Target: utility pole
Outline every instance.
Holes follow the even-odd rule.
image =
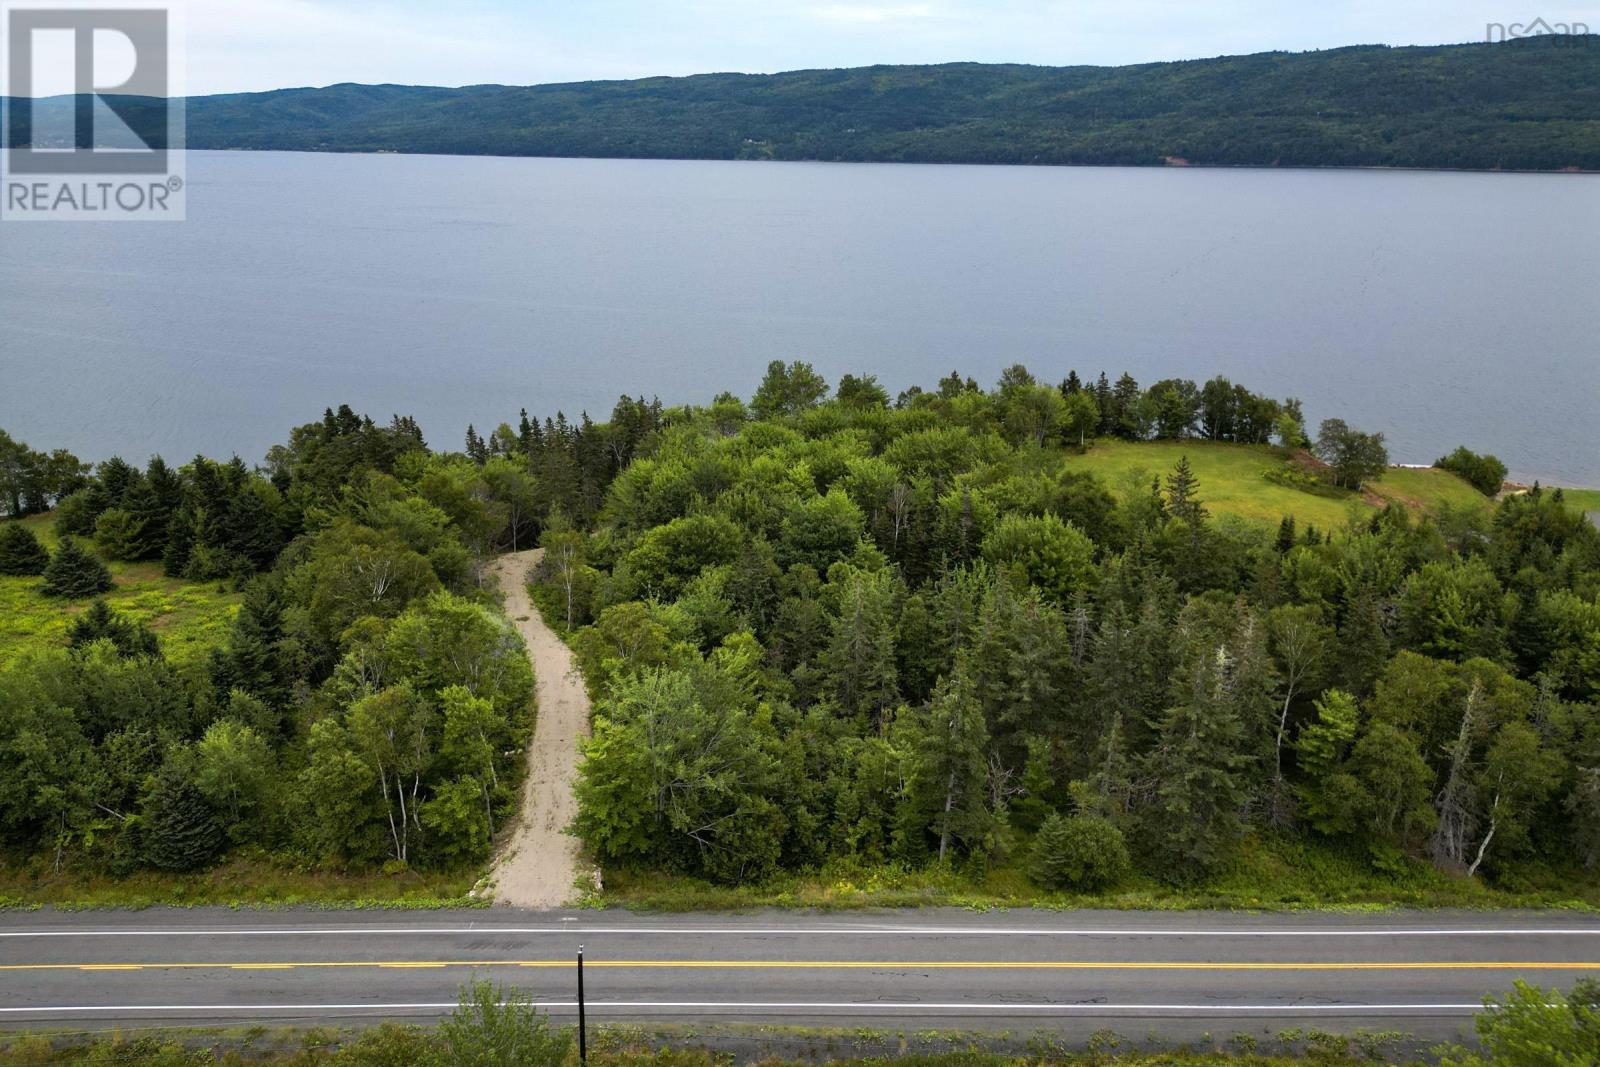
[[[578,1042],[579,1046],[580,1063],[586,1067],[587,1061],[585,1000],[584,989],[584,951],[581,944],[578,950],[577,963]]]

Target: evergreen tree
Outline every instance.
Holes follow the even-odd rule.
[[[1390,642],[1385,629],[1382,605],[1370,589],[1363,587],[1351,603],[1337,634],[1337,672],[1340,684],[1356,696],[1365,697],[1373,692],[1376,681],[1389,660]]]
[[[1143,422],[1140,415],[1141,392],[1137,382],[1130,374],[1124,372],[1116,382],[1111,402],[1115,422],[1109,431],[1126,439],[1135,440],[1143,438]]]
[[[958,844],[973,852],[987,850],[995,825],[988,803],[987,733],[984,717],[965,667],[960,665],[940,685],[928,707],[914,718],[912,740],[915,769],[910,798],[917,812],[915,823],[928,829],[938,840],[937,857],[943,863]]]
[[[168,760],[154,778],[144,797],[142,805],[141,837],[145,859],[150,865],[159,869],[178,872],[202,869],[215,861],[225,845],[225,836],[211,807],[184,767],[176,760]]]
[[[0,575],[11,576],[35,576],[43,573],[50,560],[49,554],[38,541],[32,530],[18,522],[7,522],[0,525]]]
[[[68,630],[69,647],[76,649],[85,647],[99,640],[109,640],[123,658],[159,657],[161,653],[158,640],[153,632],[146,626],[128,619],[113,611],[104,599],[96,599]]]
[[[894,589],[888,570],[871,573],[857,572],[848,578],[840,592],[839,612],[833,622],[831,639],[822,664],[827,674],[829,692],[846,714],[864,716],[881,729],[889,711],[898,701],[897,668],[895,649]]]
[[[1274,546],[1276,551],[1281,555],[1286,553],[1297,544],[1296,523],[1293,515],[1285,515],[1281,520]]]
[[[1047,887],[1087,891],[1101,890],[1122,879],[1131,867],[1130,857],[1121,831],[1109,820],[1092,816],[1065,817],[1053,813],[1041,827],[1035,841],[1030,859],[1029,874],[1034,881]]]
[[[75,539],[64,537],[43,573],[44,580],[41,590],[45,595],[73,599],[93,596],[109,591],[113,584],[110,572],[102,562],[79,546]]]
[[[487,446],[473,426],[469,424],[467,428],[465,442],[465,452],[467,456],[480,465],[486,462],[489,454]]]
[[[1112,389],[1106,374],[1102,370],[1093,389],[1094,398],[1100,413],[1099,436],[1111,436],[1117,432],[1118,422]]]
[[[289,703],[294,673],[281,644],[285,636],[280,588],[272,575],[254,579],[247,588],[244,601],[235,617],[224,646],[213,650],[210,665],[211,682],[218,693],[243,692],[261,700],[273,709],[282,709]]]
[[[1193,536],[1197,535],[1207,516],[1207,512],[1197,496],[1200,485],[1187,458],[1184,454],[1167,479],[1166,510],[1169,515],[1189,528]]]
[[[1160,877],[1182,882],[1211,871],[1230,856],[1242,833],[1240,813],[1244,796],[1241,775],[1246,760],[1242,753],[1243,732],[1228,685],[1230,666],[1226,652],[1219,648],[1214,654],[1197,655],[1180,701],[1169,709],[1161,722],[1157,743],[1145,760],[1145,775],[1154,785],[1151,800],[1141,813],[1140,828],[1146,861]]]

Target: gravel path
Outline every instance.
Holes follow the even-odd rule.
[[[577,814],[573,789],[578,758],[577,741],[589,733],[589,700],[569,649],[544,622],[527,592],[526,577],[543,553],[537,549],[504,555],[494,562],[493,573],[505,597],[505,610],[523,635],[535,669],[537,701],[536,729],[530,746],[520,821],[494,868],[495,897],[499,903],[528,908],[554,908],[567,903],[576,895],[575,882],[583,868],[578,839],[563,832]]]

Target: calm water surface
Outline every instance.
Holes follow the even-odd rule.
[[[484,430],[528,410],[606,415],[619,392],[703,402],[724,388],[749,395],[770,358],[807,358],[826,374],[873,371],[893,390],[959,369],[988,383],[1015,360],[1047,378],[1129,369],[1140,380],[1221,373],[1275,395],[1299,394],[1313,423],[1332,414],[1388,435],[1396,461],[1426,462],[1459,443],[1501,454],[1518,476],[1600,486],[1600,178],[1431,173],[857,165],[193,153],[189,221],[181,225],[53,224],[0,226],[0,426],[38,447],[68,446],[86,457],[211,454],[256,460],[291,427],[342,401],[378,417],[414,412],[433,444],[456,448],[469,421]]]

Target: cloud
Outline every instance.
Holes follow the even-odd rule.
[[[874,26],[892,23],[931,19],[937,17],[936,11],[929,4],[909,3],[876,4],[872,3],[832,3],[813,7],[810,13],[817,19],[826,23],[863,26]]]
[[[1204,5],[1167,0],[664,0],[363,0],[188,0],[187,90],[194,94],[259,90],[350,81],[450,85],[496,82],[512,84],[722,71],[766,72],[816,67],[955,61],[1110,64],[1191,58],[1272,49],[1292,50],[1363,43],[1409,44],[1483,40],[1486,22],[1511,21],[1504,0],[1416,0],[1397,9],[1391,0],[1329,0],[1311,6],[1297,0],[1212,0]],[[1538,10],[1547,20],[1598,22],[1564,0]]]

